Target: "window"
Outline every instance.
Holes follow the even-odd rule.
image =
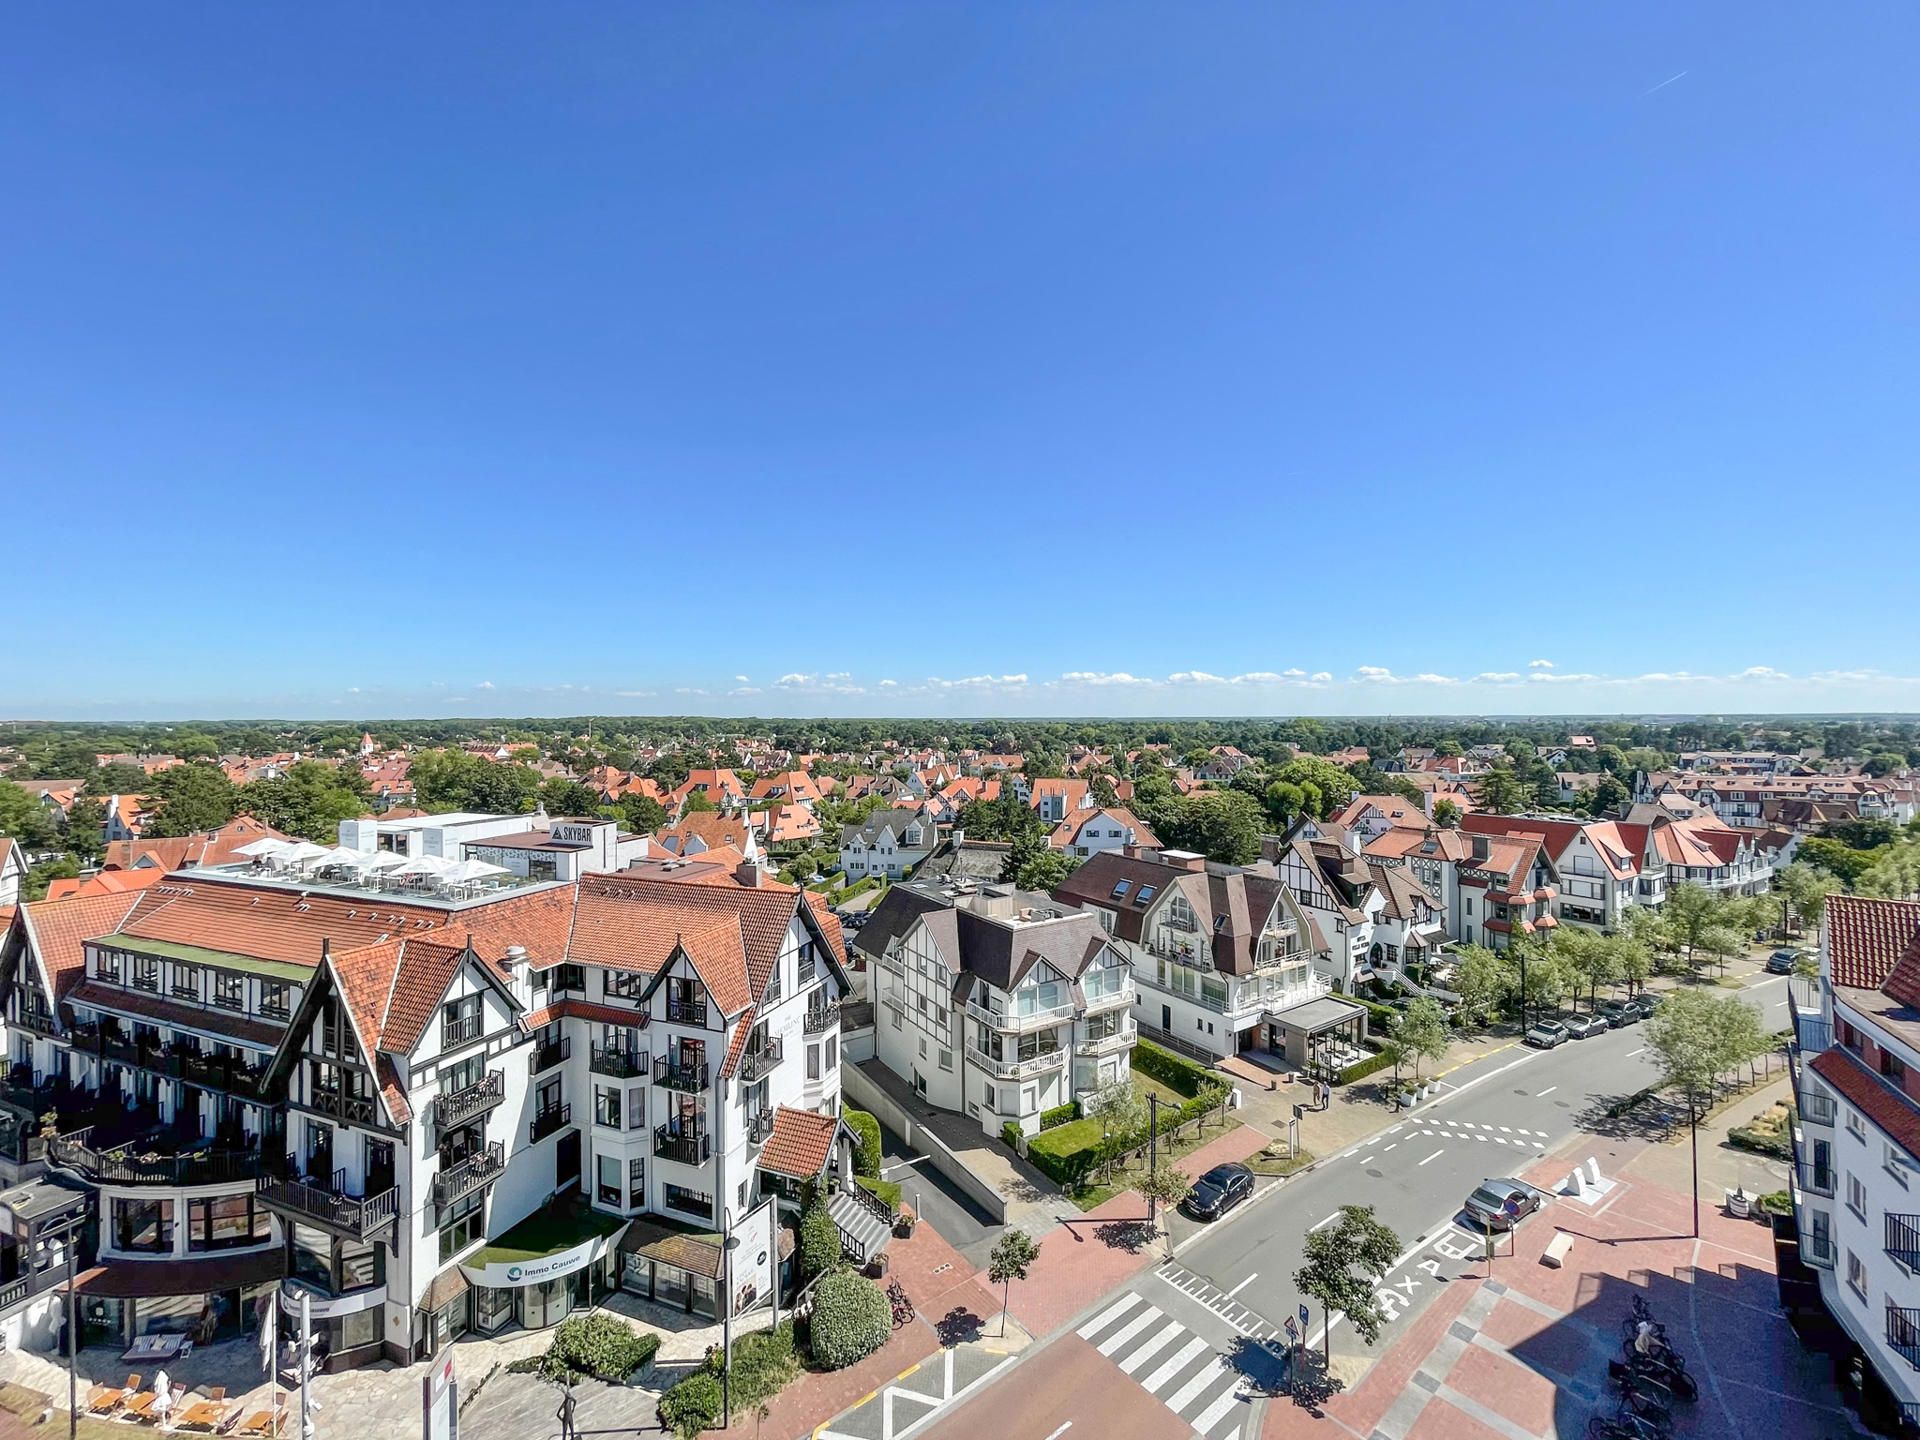
[[[448,1261],[465,1248],[483,1236],[482,1203],[483,1191],[474,1191],[445,1208],[439,1235],[439,1249],[442,1262]]]
[[[1892,1144],[1883,1142],[1883,1166],[1893,1179],[1904,1188],[1908,1186],[1907,1166],[1900,1150]]]
[[[821,1057],[819,1045],[807,1045],[806,1078],[810,1080],[818,1080],[821,1076]],[[925,1041],[923,1036],[920,1042],[924,1054]]]
[[[595,1124],[617,1129],[621,1127],[621,1090],[595,1086]]]
[[[628,1164],[629,1208],[639,1208],[645,1206],[644,1167],[644,1158],[635,1157],[630,1159]]]
[[[1856,1216],[1864,1220],[1866,1211],[1866,1194],[1864,1185],[1858,1176],[1849,1173],[1846,1178],[1847,1204]]]
[[[443,1015],[442,1043],[446,1045],[464,1044],[480,1037],[483,1020],[481,996],[471,995],[449,1003],[442,1007]]]
[[[201,974],[199,967],[176,962],[172,967],[171,992],[175,997],[196,1000],[200,997],[199,979]]]
[[[670,1210],[711,1224],[713,1217],[713,1197],[709,1194],[695,1191],[668,1182],[663,1188],[663,1205]]]
[[[212,1001],[217,1006],[229,1009],[243,1009],[245,1002],[245,980],[241,975],[214,971]]]
[[[443,1094],[455,1094],[484,1079],[485,1056],[474,1055],[441,1070],[441,1086]]]
[[[122,970],[121,955],[117,952],[101,950],[96,952],[96,974],[101,978],[118,984],[122,978]]]
[[[1903,1085],[1907,1067],[1901,1058],[1890,1051],[1882,1049],[1880,1055],[1880,1074],[1897,1086]]]
[[[605,974],[605,990],[608,997],[639,999],[651,977],[641,973],[609,970]]]
[[[290,984],[280,981],[261,981],[260,1011],[264,1016],[283,1019],[288,1018],[290,1011]]]
[[[244,1247],[267,1242],[271,1237],[269,1216],[264,1207],[255,1207],[253,1194],[190,1199],[188,1202],[188,1247],[192,1252]]]
[[[1845,1128],[1854,1138],[1864,1141],[1865,1137],[1865,1128],[1863,1120],[1857,1112],[1849,1110],[1845,1118]]]
[[[385,1281],[384,1248],[380,1243],[370,1243],[342,1240],[339,1244],[339,1289],[344,1292],[368,1287]]]
[[[1151,885],[1142,885],[1135,894],[1133,904],[1144,907],[1156,892],[1156,887]]]
[[[1856,1253],[1849,1249],[1847,1253],[1847,1282],[1862,1302],[1868,1299],[1868,1286],[1865,1264]]]
[[[824,1068],[829,1071],[835,1068],[837,1064],[837,1037],[829,1035],[824,1043]],[[943,1049],[941,1053],[943,1057],[942,1068],[951,1068],[951,1052]]]
[[[296,1224],[292,1226],[292,1246],[290,1264],[292,1276],[330,1292],[333,1287],[332,1259],[333,1241],[329,1233],[308,1226]]]
[[[134,956],[130,983],[136,988],[152,991],[157,991],[159,987],[159,961],[153,957]]]
[[[174,1203],[171,1199],[115,1198],[112,1203],[114,1245],[121,1250],[145,1253],[171,1253],[173,1248]]]
[[[602,1153],[597,1158],[597,1175],[596,1198],[600,1203],[621,1207],[627,1203],[621,1181],[621,1166],[619,1157]]]
[[[563,964],[554,968],[552,984],[555,992],[575,991],[584,992],[586,988],[585,983],[584,968],[576,964]]]

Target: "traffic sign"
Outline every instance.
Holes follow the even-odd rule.
[[[1297,1329],[1296,1324],[1293,1318],[1290,1316],[1285,1318],[1283,1323],[1285,1331],[1288,1335],[1290,1340],[1296,1338],[1297,1334]]]
[[[1504,1202],[1504,1208],[1507,1215],[1512,1219],[1518,1219],[1520,1212],[1520,1198],[1516,1195],[1509,1195]]]
[[[1309,1322],[1309,1309],[1307,1305],[1301,1304],[1298,1308],[1300,1325],[1304,1328]]]

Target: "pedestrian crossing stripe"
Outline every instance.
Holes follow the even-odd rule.
[[[1203,1440],[1242,1440],[1242,1424],[1247,1412],[1241,1407],[1252,1400],[1256,1387],[1221,1350],[1132,1291],[1083,1324],[1077,1332],[1127,1376],[1181,1418],[1192,1434]]]

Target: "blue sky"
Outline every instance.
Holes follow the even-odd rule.
[[[1920,120],[1910,86],[1920,15],[1912,6],[1101,4],[42,7],[11,15],[0,73],[0,470],[13,612],[0,637],[0,714],[25,716],[611,713],[1391,713],[1920,708],[1911,519],[1920,387]]]

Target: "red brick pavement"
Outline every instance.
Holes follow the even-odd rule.
[[[854,1366],[835,1372],[806,1372],[771,1403],[765,1422],[749,1417],[743,1423],[737,1413],[734,1431],[705,1431],[710,1440],[736,1440],[745,1424],[756,1425],[752,1433],[775,1437],[804,1436],[942,1348],[931,1327],[917,1323],[897,1331],[886,1345]]]
[[[1131,1190],[1118,1194],[1095,1209],[1061,1225],[1042,1240],[1027,1280],[1013,1283],[1010,1310],[1036,1339],[1049,1335],[1138,1272],[1165,1258],[1165,1242],[1146,1231],[1146,1201]],[[986,1281],[984,1270],[979,1279],[991,1292],[999,1290]]]
[[[1196,1177],[1215,1165],[1227,1162],[1240,1161],[1257,1152],[1269,1143],[1269,1137],[1247,1125],[1238,1124],[1234,1128],[1191,1152],[1176,1163],[1176,1167],[1191,1178]]]

